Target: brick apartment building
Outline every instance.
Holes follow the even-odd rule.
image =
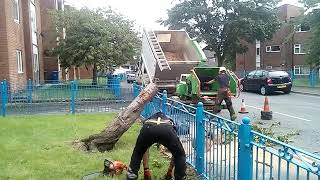
[[[35,83],[39,83],[43,78],[43,64],[41,52],[42,52],[42,46],[41,39],[39,36],[39,32],[41,32],[40,15],[40,8],[39,1],[35,0],[1,0],[0,3],[0,65],[1,69],[0,74],[0,79],[6,79],[11,84],[22,85],[26,84],[26,79],[32,79]]]
[[[305,55],[304,46],[307,39],[310,34],[310,27],[301,25],[293,28],[292,26],[288,24],[289,22],[303,13],[303,9],[299,7],[292,5],[286,4],[279,7],[278,16],[279,14],[279,19],[283,22],[285,22],[279,30],[274,34],[272,39],[265,42],[261,42],[257,41],[253,44],[246,43],[248,47],[248,51],[245,53],[236,55],[236,72],[241,73],[251,71],[257,69],[279,69],[289,71],[293,70],[294,74],[297,76],[305,76],[309,74],[310,69],[305,63],[304,59]],[[290,33],[292,34],[290,37]]]
[[[68,69],[60,69],[58,58],[50,56],[48,52],[54,48],[57,44],[57,37],[55,37],[55,28],[51,21],[49,14],[49,10],[64,10],[68,8],[68,5],[65,5],[64,0],[40,0],[41,16],[42,33],[43,37],[42,40],[43,44],[44,68],[44,76],[46,80],[52,80],[53,71],[59,73],[58,77],[62,80],[85,79],[92,78],[92,68],[90,67],[87,68],[83,67],[80,68],[72,67]],[[63,38],[67,35],[64,33],[60,38]]]
[[[48,10],[53,9],[64,10],[64,0],[0,0],[0,69],[0,80],[5,79],[10,83],[11,87],[15,86],[21,86],[25,85],[27,80],[31,79],[35,85],[47,80],[51,80],[53,71],[59,71],[59,79],[69,79],[71,73],[71,79],[76,77],[80,78],[88,78],[92,77],[92,71],[85,68],[73,68],[65,73],[60,69],[58,59],[57,57],[50,57],[48,52],[57,45],[57,37],[54,37],[56,33],[54,33],[55,29],[50,20]]]

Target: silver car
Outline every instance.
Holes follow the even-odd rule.
[[[127,81],[128,83],[132,83],[136,80],[136,76],[135,76],[134,72],[128,72],[127,75]]]

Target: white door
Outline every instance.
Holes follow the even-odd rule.
[[[256,69],[260,69],[261,59],[261,46],[260,41],[256,40]]]
[[[33,47],[33,59],[32,57],[33,63],[32,61],[33,65],[33,79],[35,85],[36,83],[36,85],[40,83],[40,75],[39,66],[39,62],[38,47],[34,46]]]

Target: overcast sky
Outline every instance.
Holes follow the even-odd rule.
[[[86,6],[91,9],[98,8],[102,8],[110,6],[116,11],[121,13],[126,16],[131,20],[135,20],[137,24],[141,26],[146,28],[150,28],[156,30],[164,29],[166,28],[155,22],[157,20],[161,18],[166,18],[166,10],[170,8],[174,5],[175,0],[65,0],[66,4],[70,4],[78,8]],[[283,0],[280,5],[284,4],[288,4],[299,5],[297,0]]]

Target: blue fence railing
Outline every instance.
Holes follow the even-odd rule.
[[[175,99],[167,97],[166,92],[156,94],[156,96],[145,106],[141,115],[145,118],[150,116],[156,112],[161,111],[174,120],[178,126],[177,131],[186,153],[186,157],[189,164],[195,168],[199,176],[206,179],[237,179],[242,180],[259,179],[293,179],[320,180],[320,157],[314,154],[307,152],[284,143],[259,133],[252,130],[249,118],[244,118],[241,123],[235,122],[221,117],[204,110],[203,105],[200,103],[195,107],[182,103]],[[126,108],[134,98],[142,91],[142,87],[134,83],[133,85],[119,83],[119,79],[115,79],[113,83],[106,83],[103,85],[92,85],[75,81],[56,84],[34,85],[29,81],[25,86],[15,86],[5,81],[1,81],[1,116],[12,115],[42,113],[68,113],[91,112],[112,112],[121,110]]]
[[[20,85],[10,84],[6,81],[1,81],[1,116],[12,115],[48,113],[66,113],[89,112],[107,112],[118,111],[126,107],[133,99],[132,92],[132,86],[120,82],[119,78],[114,78],[107,81],[103,84],[94,85],[90,82],[69,81],[65,82],[60,82],[56,84],[50,83],[51,84],[34,85],[30,79],[25,85]]]
[[[241,123],[235,122],[221,117],[204,110],[202,102],[195,107],[184,104],[174,99],[167,98],[166,92],[156,94],[151,102],[146,105],[141,115],[145,118],[156,112],[161,111],[174,120],[178,128],[178,134],[185,150],[188,163],[193,166],[200,177],[206,179],[228,179],[249,180],[253,179],[258,180],[273,179],[300,180],[320,180],[320,156],[304,151],[274,139],[254,131],[253,132],[249,117],[244,118]],[[133,89],[134,97],[138,95],[142,88],[134,84]]]

